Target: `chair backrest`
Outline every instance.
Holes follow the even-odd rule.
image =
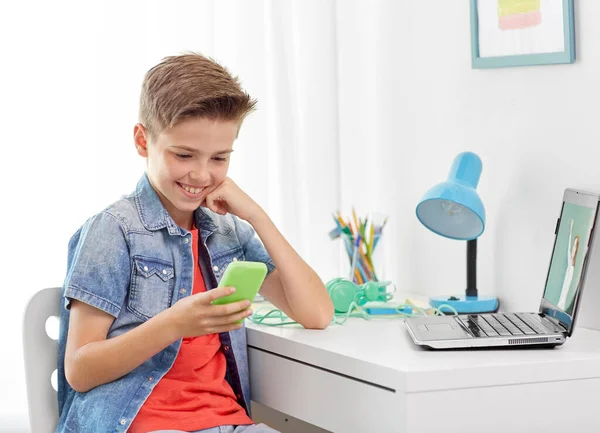
[[[55,432],[58,419],[58,410],[57,393],[51,383],[51,376],[57,368],[57,342],[50,337],[46,330],[46,321],[53,316],[58,317],[60,310],[61,288],[49,288],[40,291],[33,296],[28,303],[25,310],[23,328],[24,360],[30,425],[31,433],[51,433]]]

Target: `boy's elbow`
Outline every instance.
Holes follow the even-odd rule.
[[[81,373],[81,369],[78,365],[76,360],[66,358],[65,361],[65,378],[70,387],[77,392],[82,393],[87,392],[93,388],[85,378],[85,375]]]
[[[70,387],[74,390],[79,393],[83,393],[88,392],[91,388],[86,382],[72,372],[68,374],[66,370],[65,373],[66,379]]]
[[[69,384],[72,389],[79,393],[85,393],[91,390],[91,387],[89,387],[82,383],[67,380]]]
[[[319,330],[323,330],[325,329],[330,325],[331,321],[315,321],[314,323],[312,322],[308,324],[309,325],[304,327],[307,329]]]
[[[334,310],[333,305],[330,301],[325,303],[311,319],[306,321],[308,322],[304,324],[305,328],[309,329],[322,330],[328,327],[331,323],[334,315]]]

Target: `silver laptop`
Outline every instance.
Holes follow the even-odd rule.
[[[600,198],[598,194],[568,189],[564,193],[562,208],[556,227],[554,244],[544,290],[538,313],[500,313],[417,317],[407,318],[405,322],[410,335],[416,344],[433,349],[443,349],[510,346],[529,347],[547,346],[552,347],[563,344],[573,331],[580,301],[583,291],[588,266],[600,266],[592,261],[592,255],[595,244],[595,223],[597,219]],[[591,284],[594,290],[598,290],[597,281]],[[600,262],[600,252],[596,261]]]

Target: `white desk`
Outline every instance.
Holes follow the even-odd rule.
[[[374,320],[352,319],[342,326],[335,325],[323,331],[315,331],[286,327],[267,327],[248,324],[248,338],[251,378],[252,400],[335,433],[418,432],[543,432],[600,432],[600,331],[578,328],[562,347],[551,349],[519,349],[439,352],[422,349],[413,344],[402,320]]]

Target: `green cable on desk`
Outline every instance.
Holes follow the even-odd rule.
[[[428,315],[425,310],[414,305],[402,304],[392,307],[387,307],[386,310],[393,310],[393,314],[370,314],[364,306],[369,302],[377,302],[384,303],[389,301],[392,295],[386,291],[386,287],[391,282],[368,282],[359,286],[345,278],[337,278],[326,283],[326,287],[334,305],[335,313],[331,323],[342,325],[351,317],[360,317],[370,321],[373,317],[388,318],[399,318]],[[297,324],[277,308],[262,307],[248,319],[253,323],[266,326],[283,326]],[[444,315],[443,310],[450,310],[454,315],[459,314],[452,306],[445,304],[433,309],[435,315]],[[276,319],[280,322],[272,323],[266,321],[270,319]],[[261,312],[268,309],[266,313]]]

